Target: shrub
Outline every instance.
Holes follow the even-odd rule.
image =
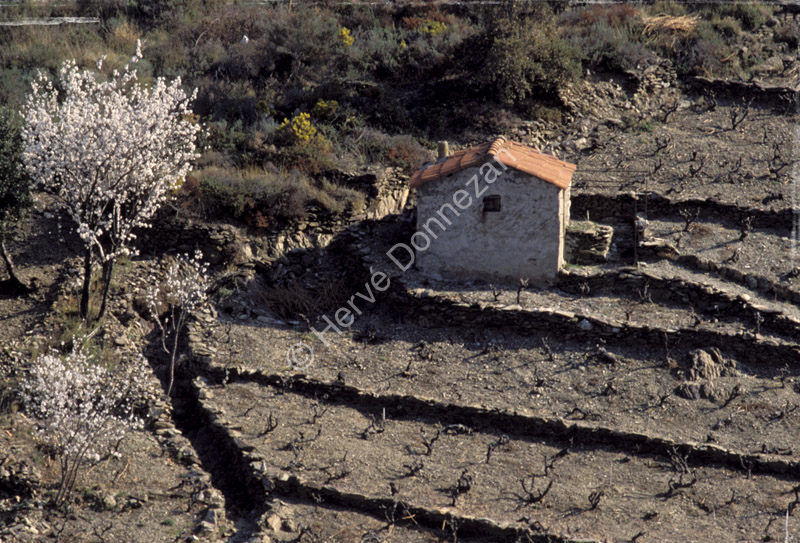
[[[676,61],[677,72],[709,76],[720,76],[736,74],[739,68],[738,59],[735,54],[737,49],[728,43],[724,36],[719,33],[711,21],[699,20],[695,34],[680,39],[674,49],[674,57]]]
[[[348,67],[353,73],[353,78],[359,78],[366,74],[389,75],[400,69],[408,55],[408,42],[412,42],[412,38],[409,32],[390,27],[376,27],[365,30],[358,42],[351,48],[348,58]]]
[[[289,221],[307,218],[309,210],[314,209],[322,212],[336,214],[359,211],[364,206],[364,195],[358,191],[322,179],[314,180],[296,169],[288,171],[251,170],[226,170],[216,167],[210,167],[189,176],[180,193],[183,208],[198,209],[207,216],[221,218],[227,217],[237,219],[255,228],[271,228],[275,225],[283,225]]]
[[[790,48],[795,49],[800,45],[800,22],[796,19],[787,19],[777,28],[774,34],[774,40],[779,43],[782,42],[787,44]]]
[[[292,279],[279,286],[264,286],[259,289],[258,294],[260,301],[271,308],[279,318],[286,319],[306,318],[312,319],[331,309],[337,308],[346,301],[343,293],[348,291],[346,282],[337,278],[325,278],[317,285],[313,287],[306,286],[299,279]]]
[[[130,429],[138,427],[139,421],[134,415],[134,405],[143,394],[142,376],[147,373],[147,364],[140,355],[130,362],[107,368],[78,347],[63,357],[54,352],[36,357],[29,371],[31,377],[22,383],[22,399],[32,415],[37,418],[42,440],[53,448],[60,461],[61,479],[55,501],[57,505],[63,504],[70,496],[82,466],[88,460],[98,460],[122,440]]]
[[[24,70],[17,68],[7,68],[5,69],[0,69],[0,102],[8,106],[13,107],[23,104],[26,93],[29,89],[34,76],[32,70]]]
[[[164,29],[155,29],[147,34],[146,54],[153,67],[154,74],[159,76],[174,77],[185,74],[191,62],[187,49],[175,35]],[[211,58],[217,62],[222,58],[224,49],[218,41],[203,41],[194,49],[196,62],[204,62]],[[211,65],[201,65],[196,67],[198,72],[208,69]]]
[[[637,122],[634,126],[635,130],[639,132],[645,133],[649,133],[653,131],[656,126],[656,122],[650,119],[644,119]]]
[[[32,202],[30,191],[30,178],[22,163],[23,142],[20,136],[20,130],[19,123],[13,118],[11,114],[0,107],[0,250],[10,282],[18,289],[27,290],[27,287],[16,275],[10,254],[8,254],[5,243],[7,238],[12,232],[15,224]]]
[[[505,103],[523,102],[541,94],[554,97],[559,86],[576,77],[579,73],[578,52],[559,36],[554,16],[546,4],[534,4],[532,13],[495,14],[490,16],[482,33],[465,45],[464,55],[470,58],[484,59],[477,65],[470,66],[471,85],[488,86],[488,90]]]
[[[341,27],[339,30],[338,36],[341,43],[346,47],[352,46],[355,40],[352,36],[351,31],[345,27]]]
[[[326,137],[316,132],[314,127],[314,135],[306,140],[296,140],[294,143],[280,149],[280,154],[274,158],[286,169],[295,169],[309,175],[318,175],[336,167],[337,160],[332,151],[332,145]]]
[[[128,0],[127,5],[127,11],[130,15],[142,24],[146,26],[151,26],[155,24],[168,13],[183,3],[175,0]]]
[[[626,4],[612,4],[608,5],[587,7],[578,11],[565,12],[559,19],[564,37],[580,54],[584,64],[595,69],[624,70],[632,69],[639,65],[656,61],[656,55],[645,46],[643,39],[645,28],[641,10],[637,7]]]
[[[258,89],[267,76],[274,74],[288,84],[304,84],[309,81],[320,81],[329,75],[334,59],[338,54],[336,45],[353,39],[349,31],[339,25],[335,16],[328,10],[300,5],[294,8],[280,7],[266,10],[262,8],[252,9],[242,9],[238,6],[225,8],[223,20],[213,24],[212,37],[216,34],[222,43],[235,43],[227,50],[228,58],[223,62],[230,71],[241,64],[249,66],[247,75],[254,88]],[[247,44],[238,43],[244,33],[251,39]],[[216,66],[211,65],[209,71],[216,71]]]
[[[486,70],[487,79],[493,84],[495,92],[506,102],[523,101],[530,98],[539,90],[552,95],[561,84],[574,77],[577,73],[576,53],[568,45],[549,32],[539,32],[524,26],[517,26],[504,35],[495,38],[488,52]]]
[[[530,114],[532,118],[541,120],[546,123],[559,124],[563,123],[562,110],[559,108],[549,107],[539,104],[535,104],[530,110]]]
[[[361,158],[363,162],[372,163],[379,163],[385,166],[391,166],[400,168],[409,173],[417,169],[425,162],[431,159],[431,151],[425,148],[411,136],[405,135],[391,136],[373,129],[364,129],[347,138],[344,146]]]
[[[317,130],[311,122],[310,114],[306,113],[299,113],[290,120],[286,118],[278,129],[278,134],[291,143],[308,143],[318,137]]]
[[[728,16],[739,21],[745,30],[752,31],[763,25],[772,13],[772,7],[768,5],[757,2],[747,2],[735,1],[737,2],[726,4],[720,3],[711,10],[718,13],[723,17]]]
[[[761,26],[770,14],[772,8],[764,4],[736,2],[727,4],[722,3],[710,5],[700,9],[697,15],[691,17],[685,16],[677,18],[663,17],[651,18],[687,22],[679,34],[676,29],[672,29],[671,34],[663,29],[659,32],[651,33],[651,45],[665,55],[673,58],[677,71],[681,74],[687,74],[711,76],[742,76],[743,71],[761,60],[758,54],[751,53],[742,61],[736,54],[742,29],[751,31]],[[692,24],[688,26],[690,19]]]
[[[319,120],[330,122],[335,119],[339,110],[339,103],[335,100],[329,100],[319,99],[314,106],[312,110],[312,115]]]
[[[0,108],[0,243],[4,242],[4,237],[13,222],[20,218],[25,209],[32,203],[30,192],[30,178],[22,163],[23,142],[20,136],[20,124],[10,112]]]
[[[420,14],[404,15],[415,9],[407,7],[394,12],[389,10],[382,12],[383,17],[367,16],[365,9],[348,15],[348,20],[359,27],[359,41],[347,52],[347,67],[353,79],[362,79],[366,76],[375,76],[382,79],[407,79],[425,76],[425,72],[449,60],[455,49],[463,40],[474,32],[474,26],[465,18],[458,18],[431,8]],[[401,24],[394,24],[398,18]]]
[[[418,31],[424,34],[435,35],[444,33],[447,29],[447,25],[443,22],[435,20],[427,20],[417,27]]]
[[[643,37],[647,45],[664,56],[672,59],[678,73],[683,74],[713,76],[737,75],[741,67],[735,52],[740,30],[739,22],[732,17],[722,16],[716,11],[707,11],[705,19],[694,15],[671,16],[661,15],[645,19],[645,24]]]
[[[205,139],[204,143],[211,148],[221,153],[234,154],[240,154],[247,151],[249,143],[247,134],[242,127],[241,120],[234,123],[229,123],[223,120],[221,121],[207,123],[207,134],[201,134]]]
[[[402,16],[401,18],[402,26],[410,30],[421,30],[425,27],[438,26],[444,30],[447,25],[447,15],[443,13],[439,10],[434,8],[430,8],[422,12],[417,11],[415,15]]]
[[[568,39],[575,49],[580,51],[583,62],[594,69],[625,70],[635,68],[637,65],[655,60],[656,56],[643,45],[634,34],[639,30],[632,27],[613,27],[603,19],[587,27],[579,27],[568,33]]]
[[[140,34],[136,28],[130,22],[125,19],[114,19],[108,23],[110,28],[105,42],[116,50],[127,53],[132,50],[135,50],[136,44],[141,38]]]
[[[711,19],[711,26],[715,32],[727,40],[735,40],[741,33],[741,26],[738,20],[728,16],[720,18]]]

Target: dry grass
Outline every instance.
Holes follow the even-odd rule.
[[[141,38],[141,36],[137,29],[127,21],[125,21],[113,28],[111,40],[113,44],[124,50],[134,49],[137,41]]]
[[[678,16],[661,15],[657,16],[644,18],[645,25],[644,30],[644,34],[656,34],[669,33],[678,36],[691,34],[696,30],[698,22],[698,17],[686,15]]]

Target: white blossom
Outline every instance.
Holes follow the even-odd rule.
[[[23,111],[25,119],[22,135],[25,145],[23,159],[29,172],[42,188],[56,194],[78,226],[78,232],[87,247],[98,252],[103,263],[129,253],[134,228],[148,226],[148,220],[190,170],[193,160],[197,158],[195,143],[200,126],[190,121],[190,102],[196,97],[196,90],[189,96],[182,90],[180,77],[168,84],[163,78],[156,78],[150,89],[139,83],[134,67],[143,56],[138,42],[136,54],[120,73],[115,71],[107,81],[100,81],[92,71],[78,69],[74,61],[67,61],[59,69],[57,87],[41,72],[34,82]]]
[[[207,292],[210,286],[208,271],[208,265],[202,262],[202,253],[198,250],[193,255],[183,254],[168,261],[163,275],[150,275],[151,286],[146,295],[149,310],[154,317],[158,317],[159,313],[165,306],[168,310],[181,308],[190,313],[198,308],[208,300]]]
[[[55,502],[60,503],[66,498],[75,482],[81,464],[86,460],[109,452],[110,447],[120,441],[129,430],[140,425],[140,421],[134,416],[133,403],[144,392],[141,376],[147,373],[147,362],[140,356],[131,361],[109,369],[97,363],[84,350],[76,349],[63,357],[54,352],[41,355],[31,364],[29,379],[21,386],[22,399],[28,410],[37,420],[42,440],[54,449],[60,460],[62,472],[61,486]]]
[[[167,394],[171,393],[174,380],[174,374],[179,338],[189,316],[208,301],[208,292],[211,285],[208,272],[208,265],[202,262],[202,254],[199,250],[192,256],[184,254],[168,261],[163,275],[153,273],[150,277],[151,286],[146,293],[146,299],[149,311],[162,333],[162,348],[171,356],[170,371],[170,379]]]

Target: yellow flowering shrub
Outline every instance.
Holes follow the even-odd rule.
[[[276,132],[274,141],[281,147],[279,161],[290,167],[309,174],[316,174],[332,167],[333,161],[331,142],[312,124],[310,113],[301,113],[289,119],[285,119]]]
[[[434,35],[440,34],[446,31],[447,25],[443,22],[429,19],[423,22],[418,28],[423,34]]]
[[[346,27],[341,27],[338,34],[340,41],[347,47],[352,46],[355,40],[352,35],[350,30]]]
[[[309,142],[316,136],[317,131],[311,122],[311,116],[307,113],[301,113],[290,119],[285,119],[278,130],[286,134],[290,133],[295,141],[300,142]]]

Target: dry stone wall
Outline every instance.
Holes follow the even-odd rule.
[[[307,218],[284,225],[277,231],[263,233],[250,231],[226,223],[186,220],[173,217],[161,219],[155,227],[142,233],[142,250],[154,254],[176,249],[181,252],[190,253],[197,249],[202,251],[205,259],[213,265],[228,264],[243,264],[257,262],[269,265],[277,261],[287,266],[286,255],[298,249],[319,249],[327,246],[348,227],[366,219],[378,220],[389,215],[402,213],[409,199],[408,177],[392,167],[360,175],[342,175],[343,183],[365,192],[367,196],[365,209],[359,213],[348,215],[312,214]]]

